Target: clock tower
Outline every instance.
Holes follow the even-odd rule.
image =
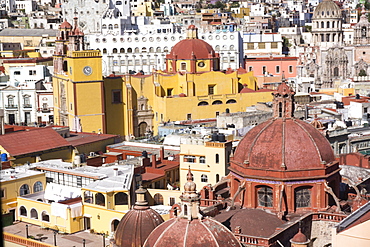
[[[105,133],[104,95],[103,94],[102,58],[99,50],[84,50],[84,35],[77,25],[77,18],[74,18],[74,27],[65,20],[59,28],[54,57],[54,73],[53,80],[54,102],[54,121],[56,125],[69,126],[72,131],[97,132]]]

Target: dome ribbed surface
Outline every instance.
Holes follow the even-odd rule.
[[[128,213],[124,215],[117,227],[115,234],[115,244],[120,247],[125,247],[127,246],[136,247],[143,246],[144,242],[151,232],[159,225],[164,222],[163,218],[154,210],[146,206],[134,206]]]
[[[337,4],[331,0],[325,0],[320,3],[317,6],[314,11],[312,19],[313,18],[342,18],[342,15],[341,10]]]
[[[249,167],[259,168],[264,169],[281,170],[282,163],[286,166],[286,170],[297,170],[315,168],[322,168],[322,161],[329,163],[334,161],[334,154],[330,144],[326,138],[317,130],[312,125],[300,120],[292,118],[273,118],[258,125],[249,131],[240,142],[234,154],[234,161],[241,164],[247,162]]]
[[[179,247],[205,247],[203,246],[212,247],[226,247],[241,246],[240,244],[233,234],[224,226],[220,223],[209,218],[201,219],[195,219],[188,221],[187,219],[173,218],[160,225],[150,234],[143,247],[160,247],[164,246]]]
[[[179,59],[188,60],[193,59],[193,55],[194,55],[196,59],[207,59],[214,57],[215,57],[215,52],[211,45],[210,45],[206,42],[200,39],[184,39],[177,43],[173,48],[167,58],[172,59]]]

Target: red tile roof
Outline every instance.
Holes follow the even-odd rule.
[[[0,136],[0,145],[12,156],[16,156],[49,150],[64,147],[72,145],[62,137],[54,130],[50,128],[41,128],[39,129],[33,129],[26,131],[15,132],[3,135]]]

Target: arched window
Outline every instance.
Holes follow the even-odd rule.
[[[112,221],[111,226],[111,231],[114,232],[115,232],[118,226],[119,222],[120,221],[116,219]]]
[[[233,99],[229,99],[226,103],[227,104],[232,104],[237,103],[237,101]]]
[[[339,69],[340,68],[336,67],[334,69],[334,76],[337,76],[335,77],[339,76]]]
[[[102,27],[102,29],[106,29],[107,28],[106,24],[103,24]]]
[[[30,194],[30,190],[28,184],[23,184],[20,188],[20,194],[21,196],[25,195]]]
[[[230,45],[230,50],[234,50],[235,49],[234,45]]]
[[[166,47],[168,46],[164,47],[163,51],[166,52],[168,52],[168,47]]]
[[[182,62],[184,63],[181,63],[181,70],[186,70],[186,63]]]
[[[103,50],[103,54],[106,54],[107,53],[107,49],[105,47]]]
[[[120,53],[125,53],[125,49],[124,48],[120,48]]]
[[[279,117],[282,117],[282,102],[279,102]]]
[[[154,52],[154,48],[152,47],[150,47],[149,50],[150,53],[153,53]]]
[[[331,22],[327,21],[327,28],[330,28],[330,23]]]
[[[265,186],[258,188],[257,193],[258,200],[258,204],[259,206],[268,207],[272,207],[273,205],[273,192],[272,188]]]
[[[299,208],[310,207],[311,203],[311,192],[310,187],[300,187],[296,189],[295,190],[295,204],[296,208]]]
[[[219,174],[216,174],[216,183],[219,182],[220,178],[219,179]]]
[[[208,178],[207,175],[203,174],[201,176],[201,182],[208,182]]]
[[[50,222],[50,218],[48,213],[45,211],[43,211],[41,217],[42,215],[42,221],[49,222]]]
[[[147,48],[145,47],[142,48],[142,53],[146,53],[147,52]]]
[[[140,51],[138,47],[137,46],[134,50],[135,53],[140,53]]]
[[[156,48],[156,52],[160,53],[161,51],[161,49],[162,48],[158,47]]]
[[[204,101],[202,101],[198,103],[198,106],[202,106],[209,105],[208,102]]]
[[[186,216],[188,214],[188,210],[187,205],[184,205],[184,215]]]
[[[36,181],[33,187],[33,192],[35,193],[43,190],[43,186],[41,181],[37,181],[37,183]]]
[[[321,22],[321,28],[324,28],[324,22]]]
[[[115,24],[114,27],[115,29],[119,28],[118,24]]]
[[[128,196],[127,194],[123,192],[118,192],[120,193],[116,193],[114,197],[115,203],[115,205],[128,205]]]
[[[19,212],[21,216],[27,217],[27,209],[23,206],[22,205],[19,209]]]
[[[154,198],[154,204],[157,205],[163,205],[163,196],[161,194],[157,193],[156,193],[153,198]]]
[[[113,25],[111,24],[109,24],[108,27],[109,30],[113,30]]]
[[[38,219],[38,213],[36,209],[32,208],[30,212],[30,217],[33,219]]]
[[[219,161],[219,154],[216,154],[215,157],[215,163],[217,163],[218,165]]]
[[[84,194],[84,202],[89,203],[93,203],[93,193],[90,191],[85,191]]]
[[[132,48],[128,48],[127,51],[127,53],[132,53]]]
[[[117,53],[117,48],[114,48],[112,52],[115,54]]]
[[[105,197],[102,193],[98,193],[96,194],[95,195],[95,205],[104,206],[105,206]]]
[[[212,105],[217,105],[222,104],[222,101],[220,100],[216,100],[212,102]]]

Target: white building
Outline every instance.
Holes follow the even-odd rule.
[[[24,0],[22,1],[15,1],[15,7],[17,12],[23,12],[28,15],[29,14],[33,11],[36,11],[37,9],[37,5],[36,1],[32,0]]]
[[[46,124],[53,121],[53,101],[51,77],[49,70],[45,65],[34,65],[36,66],[14,67],[9,67],[9,81],[0,85],[0,109],[4,109],[4,123],[11,124],[34,125],[35,123],[42,124]]]
[[[0,0],[0,10],[4,10],[8,12],[8,13],[12,13],[15,12],[16,8],[15,4],[15,0]]]
[[[271,33],[258,34],[252,33],[245,33],[243,36],[244,55],[249,56],[253,56],[270,54],[281,55],[282,53],[282,36],[281,34]]]

